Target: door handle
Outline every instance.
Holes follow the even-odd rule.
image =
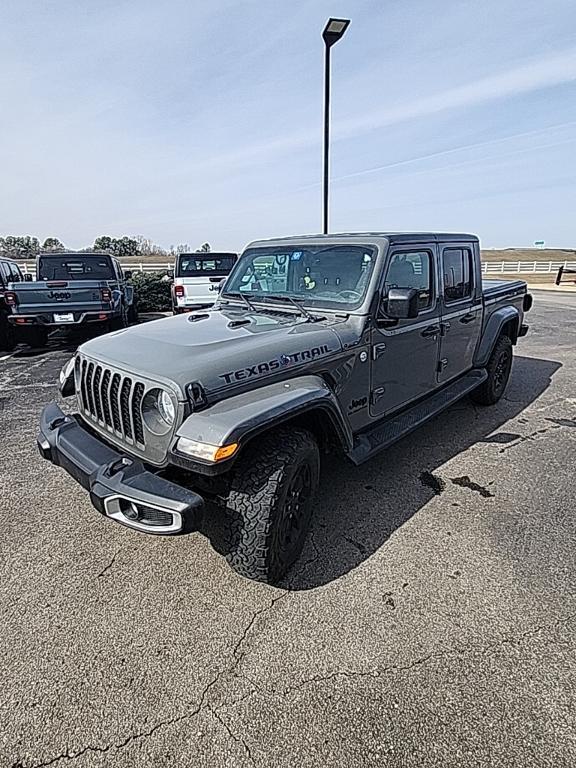
[[[380,344],[375,344],[373,347],[373,360],[377,360],[380,356],[384,354],[386,350],[386,344],[384,343],[378,343]]]
[[[430,326],[423,330],[421,334],[422,337],[427,338],[431,337],[435,337],[439,335],[441,330],[439,325],[433,325],[435,326]]]
[[[476,313],[472,312],[465,315],[461,318],[459,322],[465,324],[472,322],[476,319]]]

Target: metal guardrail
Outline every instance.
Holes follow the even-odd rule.
[[[482,266],[483,275],[502,274],[557,274],[559,269],[569,270],[576,269],[576,261],[568,262],[551,261],[547,262],[541,261],[519,261],[511,262],[505,261],[495,262],[483,261]],[[144,262],[140,263],[125,264],[125,268],[134,272],[165,272],[174,269],[174,263],[149,263]],[[23,272],[35,275],[35,265],[20,264]]]

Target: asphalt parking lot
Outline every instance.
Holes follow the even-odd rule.
[[[503,402],[486,410],[464,401],[362,468],[354,469],[338,459],[326,462],[311,535],[301,561],[282,589],[251,583],[234,574],[214,549],[209,520],[205,535],[153,539],[107,521],[94,512],[84,492],[66,475],[40,458],[34,445],[39,411],[56,393],[57,374],[74,349],[60,343],[39,354],[25,350],[0,361],[0,511],[0,765],[16,768],[48,766],[313,766],[572,766],[576,764],[575,546],[576,368],[576,295],[539,293],[529,318],[531,333],[518,344],[512,379]]]

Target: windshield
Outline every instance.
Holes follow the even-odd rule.
[[[341,245],[335,246],[308,245],[302,246],[260,248],[247,250],[242,256],[227,282],[224,296],[236,292],[247,294],[253,299],[271,297],[290,297],[307,305],[319,307],[350,310],[359,307],[365,296],[376,257],[375,248],[368,246]]]
[[[204,254],[194,253],[192,254],[181,254],[178,259],[176,267],[175,277],[224,277],[228,275],[235,263],[237,258],[236,254],[220,254],[212,253]]]
[[[40,256],[38,280],[84,280],[88,279],[95,280],[112,280],[114,276],[110,258],[106,256],[79,256],[62,255],[58,256]]]

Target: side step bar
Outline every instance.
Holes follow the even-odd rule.
[[[348,456],[354,464],[358,465],[366,461],[431,419],[475,389],[485,381],[488,375],[484,369],[472,371],[429,397],[397,415],[390,416],[356,438],[354,446]]]

